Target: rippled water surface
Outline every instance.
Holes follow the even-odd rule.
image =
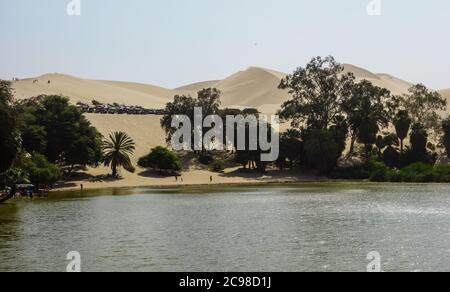
[[[71,251],[77,251],[82,255],[82,271],[365,271],[369,262],[366,258],[369,252],[376,251],[382,255],[382,267],[384,271],[450,271],[450,185],[305,184],[293,186],[187,188],[175,190],[131,189],[78,193],[53,194],[49,199],[15,200],[0,206],[0,271],[65,271],[67,263],[66,254]]]

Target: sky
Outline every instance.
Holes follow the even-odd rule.
[[[79,0],[81,4],[80,15],[68,15],[67,5],[75,0],[0,0],[0,79],[34,77],[47,73],[62,73],[90,79],[115,80],[141,82],[172,88],[199,81],[222,79],[229,75],[252,66],[264,67],[288,73],[292,72],[296,67],[303,66],[314,56],[332,55],[340,62],[360,66],[377,73],[388,73],[414,83],[423,83],[434,89],[450,88],[450,40],[449,36],[450,20],[450,1],[446,0],[247,0]],[[371,10],[382,14],[370,16],[366,7],[373,1],[381,1],[381,10]]]

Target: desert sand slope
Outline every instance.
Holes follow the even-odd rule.
[[[33,83],[33,79],[27,79],[13,83],[16,98],[27,98],[43,94],[61,94],[70,97],[72,103],[81,102],[89,103],[94,99],[104,103],[111,103],[115,102],[128,105],[138,105],[146,107],[160,107],[164,106],[172,95],[170,90],[148,85],[120,82],[97,81],[82,79],[66,75],[58,74],[49,74],[36,78],[39,83]]]
[[[106,136],[115,131],[124,131],[136,142],[136,149],[132,160],[135,162],[144,155],[149,153],[150,149],[156,146],[165,146],[165,134],[160,125],[160,116],[150,115],[137,116],[135,115],[110,115],[86,114],[86,116],[102,135]]]
[[[215,87],[222,91],[222,105],[228,107],[256,107],[264,112],[275,111],[289,97],[286,91],[278,89],[281,79],[285,77],[286,73],[278,72],[273,70],[255,67],[251,67],[246,70],[239,72],[219,81],[206,81],[188,85],[173,90],[151,85],[127,82],[89,80],[61,74],[49,74],[36,78],[39,82],[34,84],[32,79],[25,79],[14,83],[16,98],[27,98],[42,94],[60,94],[70,97],[73,104],[79,101],[89,103],[94,99],[104,103],[111,103],[115,102],[130,105],[139,105],[151,108],[161,108],[177,94],[189,94],[195,96],[196,92],[204,88]],[[387,74],[376,74],[353,65],[345,65],[345,72],[353,72],[358,80],[366,79],[381,87],[387,88],[395,94],[405,93],[411,84]],[[444,94],[448,94],[447,90]]]
[[[450,89],[445,89],[447,90],[442,90],[441,89],[440,94],[446,98],[450,101]]]
[[[388,74],[376,74],[369,71],[365,69],[349,64],[344,64],[345,72],[350,72],[354,74],[357,80],[361,81],[361,80],[365,79],[372,82],[375,85],[390,90],[394,94],[402,94],[407,93],[408,89],[413,85],[408,82],[395,77]]]
[[[146,84],[129,82],[113,81],[104,81],[100,80],[96,82],[106,85],[125,89],[142,93],[147,94],[151,96],[161,97],[165,99],[169,99],[173,98],[174,94],[173,90],[152,85]]]
[[[288,95],[282,90],[278,89],[281,79],[284,74],[256,67],[251,67],[244,71],[239,72],[223,80],[216,84],[216,87],[222,91],[222,102],[224,106],[238,106],[259,107],[265,105],[275,104],[279,105],[285,101]]]
[[[212,88],[217,88],[216,84],[220,82],[220,80],[213,80],[211,81],[200,82],[192,84],[191,84],[174,89],[180,91],[194,92],[194,93],[199,91],[203,89]]]
[[[290,97],[285,91],[278,89],[280,82],[287,74],[268,69],[256,67],[251,67],[244,71],[241,71],[228,77],[221,81],[212,81],[202,82],[184,86],[176,89],[183,91],[187,91],[195,96],[195,92],[204,88],[215,87],[222,91],[222,102],[223,106],[232,107],[257,107],[263,112],[269,113],[274,112],[279,108],[281,104]],[[376,74],[364,69],[347,63],[344,67],[346,72],[352,72],[359,81],[366,79],[381,87],[389,89],[393,94],[404,94],[412,84],[387,74]]]

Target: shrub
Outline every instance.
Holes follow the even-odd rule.
[[[369,179],[374,173],[380,171],[385,172],[389,171],[388,170],[387,166],[377,160],[373,158],[372,159],[364,163],[351,166],[338,168],[331,177],[337,179]]]
[[[384,163],[376,161],[371,161],[370,164],[370,168],[371,172],[370,181],[379,182],[383,182],[388,181],[391,176],[391,172],[392,172]]]
[[[331,176],[331,178],[336,179],[369,179],[369,178],[371,174],[369,169],[368,169],[366,164],[360,164],[351,166],[345,167],[337,168]]]
[[[176,154],[172,151],[164,147],[159,146],[154,148],[153,148],[149,154],[139,159],[138,164],[141,167],[146,168],[150,168],[154,169],[159,170],[161,174],[165,171],[171,172],[172,174],[176,172],[181,171],[182,167],[182,163]]]
[[[217,160],[212,163],[212,170],[215,172],[222,172],[225,168],[225,162],[222,160]]]
[[[391,174],[387,181],[396,182],[421,183],[442,182],[450,182],[450,166],[446,165],[439,165],[435,166],[419,162],[420,163],[415,163],[401,170],[397,171],[391,171]]]
[[[388,180],[389,176],[389,172],[385,170],[381,169],[378,169],[372,173],[370,177],[370,181],[375,182],[384,182]]]
[[[210,155],[204,154],[206,155],[201,155],[199,159],[199,162],[204,165],[210,165],[214,162],[214,158]]]
[[[402,176],[399,172],[394,170],[395,171],[391,171],[389,178],[389,181],[392,182],[398,182],[398,183],[403,181],[403,177]]]

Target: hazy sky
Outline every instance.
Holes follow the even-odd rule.
[[[437,89],[450,87],[450,0],[382,0],[382,16],[369,16],[366,7],[371,0],[117,0],[81,0],[81,16],[69,16],[65,9],[70,0],[0,0],[0,78],[27,77],[56,72],[88,78],[144,82],[169,87],[175,87],[192,82],[222,78],[250,66],[259,66],[287,72],[304,65],[314,56],[333,54],[339,61],[364,67],[374,72],[388,73],[412,82],[422,82]]]

